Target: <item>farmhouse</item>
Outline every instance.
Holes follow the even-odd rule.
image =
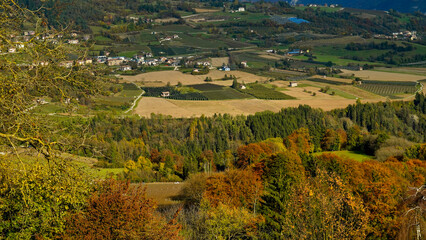
[[[248,65],[246,61],[242,61],[244,62],[241,62],[240,66],[241,64],[241,67],[246,68],[248,67]]]
[[[127,65],[122,66],[120,67],[120,71],[131,71],[132,70],[131,66]]]
[[[79,42],[79,40],[77,39],[71,39],[73,40],[68,40],[68,43],[71,44],[78,44]]]
[[[290,82],[290,87],[297,87],[298,85],[298,83],[296,82]]]
[[[77,60],[76,63],[76,65],[83,66],[81,65],[85,65],[85,61],[83,60]]]
[[[89,58],[87,59],[85,59],[85,64],[87,65],[88,64],[92,64],[93,62],[93,60]]]
[[[218,70],[225,71],[230,71],[231,70],[228,66],[224,66],[222,67]]]
[[[64,61],[59,64],[59,65],[66,68],[71,68],[73,65],[73,61]]]
[[[245,12],[245,8],[243,7],[239,7],[237,11],[238,12]]]
[[[170,96],[170,92],[166,91],[168,92],[162,92],[161,97],[169,97]]]
[[[108,58],[107,63],[108,66],[117,66],[122,64],[124,60],[119,58]]]
[[[105,56],[97,56],[96,58],[98,63],[105,63],[107,61],[107,57]]]
[[[304,53],[303,50],[297,49],[295,49],[287,53],[288,56],[292,56],[299,55]]]

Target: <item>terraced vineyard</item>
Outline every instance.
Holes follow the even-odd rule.
[[[396,95],[401,94],[414,94],[417,90],[417,83],[413,82],[394,82],[372,81],[364,81],[361,83],[363,84],[358,86],[358,87],[376,94],[384,96],[393,97]]]

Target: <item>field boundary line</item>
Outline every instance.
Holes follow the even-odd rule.
[[[132,105],[129,109],[124,112],[125,113],[127,113],[133,110],[136,106],[138,102],[145,92],[143,89],[142,92],[133,102]]]

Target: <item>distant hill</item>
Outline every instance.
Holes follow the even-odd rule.
[[[392,9],[396,10],[400,12],[410,12],[419,11],[425,13],[426,11],[426,0],[299,0],[297,1],[292,1],[301,4],[326,4],[324,3],[331,4],[338,4],[344,7],[347,7],[364,9],[387,10]],[[276,2],[279,0],[269,0],[268,1]]]

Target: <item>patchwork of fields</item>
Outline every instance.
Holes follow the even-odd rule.
[[[217,114],[247,115],[263,111],[272,111],[276,112],[286,107],[296,107],[300,105],[307,105],[325,110],[330,110],[338,108],[343,108],[359,99],[365,102],[372,102],[385,101],[389,98],[394,99],[409,99],[420,87],[415,83],[425,77],[419,74],[394,73],[375,71],[352,71],[344,70],[343,75],[353,75],[362,79],[364,84],[357,86],[352,85],[352,79],[329,77],[325,78],[316,75],[304,80],[298,80],[299,86],[294,88],[289,88],[289,81],[279,80],[269,82],[270,78],[240,71],[221,72],[215,69],[204,75],[195,75],[185,74],[179,71],[166,71],[146,73],[134,76],[123,76],[122,82],[134,83],[145,90],[152,87],[160,89],[156,95],[147,95],[141,99],[134,111],[138,115],[148,117],[152,114],[161,114],[179,118],[184,117],[210,116]],[[234,89],[230,87],[233,80],[222,80],[225,74],[234,75],[239,83],[245,83],[246,89]],[[160,93],[164,90],[171,91],[171,96],[167,98],[159,98]],[[208,83],[204,81],[207,77],[212,78],[213,82]],[[282,76],[292,76],[290,71]],[[166,87],[166,85],[171,86],[162,90],[158,87]],[[181,83],[183,87],[174,88]],[[178,89],[175,93],[171,89]],[[328,91],[319,91],[326,88]]]

